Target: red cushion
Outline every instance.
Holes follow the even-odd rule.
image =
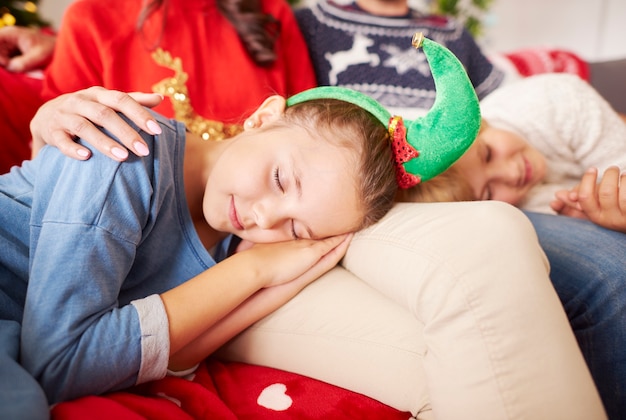
[[[20,164],[24,160],[30,158],[31,150],[31,136],[29,127],[30,121],[42,102],[40,95],[43,80],[24,74],[11,73],[0,67],[0,174],[8,172],[11,166]]]

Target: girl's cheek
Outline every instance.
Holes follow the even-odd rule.
[[[492,195],[492,200],[501,201],[516,206],[521,202],[524,197],[526,193],[522,191],[516,191],[508,189],[499,189],[501,190],[492,191],[493,197]]]

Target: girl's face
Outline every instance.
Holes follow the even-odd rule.
[[[276,242],[298,238],[323,238],[353,231],[360,225],[364,215],[356,192],[357,160],[353,150],[336,146],[300,127],[290,126],[266,130],[252,129],[230,140],[210,170],[205,192],[203,206],[205,219],[214,230],[236,234],[243,239],[258,243]]]
[[[542,154],[527,143],[523,138],[512,132],[492,127],[484,119],[476,141],[455,165],[463,174],[471,186],[477,198],[483,200],[497,200],[516,205],[526,196],[530,189],[542,181],[546,174],[546,161]]]

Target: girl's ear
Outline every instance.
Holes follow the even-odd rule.
[[[249,124],[250,128],[257,128],[277,120],[281,117],[285,110],[286,106],[286,99],[279,95],[273,95],[266,99],[247,120],[253,122]]]

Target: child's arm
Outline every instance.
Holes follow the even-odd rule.
[[[303,288],[336,265],[346,252],[351,236],[342,235],[321,240],[302,240],[256,245],[250,249],[236,254],[187,282],[161,295],[169,319],[170,339],[170,369],[181,370],[193,366],[248,326],[275,310],[298,293]],[[208,305],[207,296],[220,296]]]
[[[311,282],[312,278],[300,277],[282,285],[261,289],[224,317],[209,328],[200,336],[175,354],[170,357],[169,369],[173,371],[183,371],[197,364],[224,344],[253,324],[276,310],[290,300]]]
[[[598,172],[596,168],[592,168],[586,171],[581,180],[580,184],[571,190],[564,190],[556,192],[556,199],[550,204],[553,210],[562,215],[587,219],[605,228],[626,233],[626,172],[621,173],[618,167],[612,166],[605,171],[601,180],[597,183]]]

